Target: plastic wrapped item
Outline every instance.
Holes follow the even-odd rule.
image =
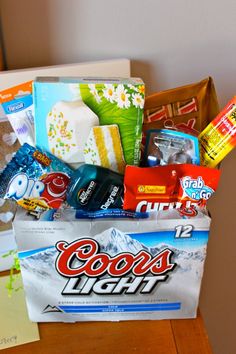
[[[34,110],[32,92],[32,81],[27,82],[0,92],[0,102],[7,117],[21,145],[25,143],[32,145],[34,145],[35,141],[34,136]],[[11,144],[13,137],[5,137],[7,143]]]
[[[205,206],[207,201],[215,191],[217,187],[220,175],[220,170],[188,164],[170,165],[154,167],[141,168],[133,166],[126,166],[124,182],[124,209],[138,212],[145,211],[149,212],[154,210],[158,210],[188,207],[192,205],[198,205]]]
[[[200,164],[199,147],[198,140],[196,137],[180,132],[162,129],[158,130],[148,130],[147,135],[146,146],[144,156],[144,165],[149,167],[161,165],[174,164]]]
[[[236,95],[216,117],[203,131],[199,136],[201,155],[201,164],[210,167],[214,167],[218,165],[223,159],[236,145]]]
[[[51,154],[46,154],[41,150],[35,148],[25,143],[17,152],[0,175],[0,197],[2,197],[15,200],[21,206],[29,210],[41,211],[47,209],[60,207],[65,200],[66,196],[66,191],[73,171],[61,161]]]

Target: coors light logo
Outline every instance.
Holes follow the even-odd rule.
[[[68,279],[65,287],[62,292],[62,295],[87,295],[93,292],[100,295],[105,294],[134,294],[138,292],[142,294],[149,294],[156,286],[160,282],[166,281],[168,277],[167,272],[173,270],[176,264],[171,261],[171,257],[173,253],[170,249],[166,248],[154,256],[145,250],[140,250],[136,255],[129,252],[123,252],[112,256],[104,252],[101,252],[99,244],[95,239],[87,238],[82,238],[69,243],[65,241],[60,241],[55,245],[59,253],[56,260],[56,268],[59,274]]]

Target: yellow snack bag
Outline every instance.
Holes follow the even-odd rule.
[[[222,160],[236,145],[236,95],[216,117],[203,131],[199,136],[200,148],[201,160],[201,164],[210,167],[214,167],[218,165]]]

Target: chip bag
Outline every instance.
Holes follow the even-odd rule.
[[[189,208],[198,205],[204,207],[207,201],[215,191],[217,187],[220,175],[220,170],[189,164],[177,164],[164,166],[141,168],[142,167],[128,166],[126,168],[124,182],[124,203],[123,208],[126,210],[132,210],[138,212],[146,212],[177,208]]]

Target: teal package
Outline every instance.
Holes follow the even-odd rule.
[[[140,158],[140,147],[142,131],[144,98],[144,82],[140,79],[94,79],[72,78],[57,78],[44,77],[37,78],[33,85],[33,90],[35,109],[35,121],[36,145],[52,153],[63,160],[68,163],[79,163],[84,162],[84,147],[91,129],[95,126],[116,124],[119,129],[125,162],[131,165],[138,165]],[[105,138],[105,147],[109,153],[111,141]]]

